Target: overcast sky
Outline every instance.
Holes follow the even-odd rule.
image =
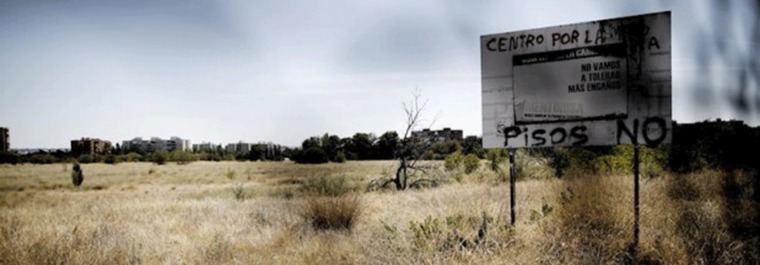
[[[271,141],[296,147],[304,138],[327,132],[345,137],[355,133],[400,130],[404,121],[401,101],[408,100],[416,87],[429,102],[427,116],[434,126],[463,129],[466,135],[481,135],[479,35],[671,10],[673,39],[673,118],[681,123],[720,117],[742,119],[756,125],[760,119],[760,95],[758,87],[758,59],[745,59],[759,48],[757,24],[758,9],[754,1],[733,1],[726,8],[711,1],[605,1],[342,1],[18,1],[0,1],[0,126],[10,128],[12,148],[49,147],[68,147],[69,140],[88,135],[117,142],[139,136],[179,136],[196,142]],[[733,77],[749,73],[751,82],[740,83]],[[739,104],[736,97],[750,101]],[[750,90],[737,89],[742,84]]]

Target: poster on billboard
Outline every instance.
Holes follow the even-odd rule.
[[[481,36],[483,142],[485,148],[508,148],[634,144],[656,145],[670,142],[672,129],[671,114],[671,97],[670,12],[650,14]]]

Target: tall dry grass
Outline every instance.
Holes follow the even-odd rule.
[[[503,183],[503,175],[485,167],[436,188],[402,191],[385,190],[364,193],[362,185],[387,173],[394,164],[391,160],[305,166],[288,163],[250,162],[198,162],[187,165],[134,163],[111,165],[83,164],[87,178],[81,188],[71,188],[69,166],[53,165],[0,165],[0,264],[452,264],[626,264],[635,262],[653,264],[757,264],[760,259],[758,252],[758,182],[755,173],[708,171],[680,175],[668,174],[642,179],[641,240],[637,252],[631,251],[632,229],[632,176],[578,175],[561,179],[547,178],[540,161],[523,168],[526,173],[517,184],[517,225],[513,228],[508,221],[508,186]],[[327,217],[326,221],[309,217]]]

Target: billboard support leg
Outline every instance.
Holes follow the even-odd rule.
[[[515,159],[515,148],[509,148],[508,151],[509,160],[510,182],[510,209],[511,225],[514,226],[516,221],[515,210],[515,204],[516,206],[515,197],[515,180],[516,176]]]
[[[635,259],[635,254],[638,247],[640,235],[640,197],[639,193],[640,189],[639,181],[640,177],[640,152],[638,144],[634,144],[633,162],[634,184],[634,218],[633,241],[632,247]]]

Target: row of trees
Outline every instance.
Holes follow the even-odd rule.
[[[39,152],[31,154],[20,155],[11,153],[4,153],[0,154],[0,163],[16,164],[21,163],[46,164],[55,163],[71,163],[75,162],[84,163],[100,163],[115,164],[125,162],[154,162],[158,164],[163,164],[167,162],[175,162],[183,164],[201,160],[206,161],[244,161],[248,160],[253,161],[263,160],[274,161],[279,161],[283,160],[290,155],[291,149],[285,147],[279,146],[272,148],[262,148],[255,145],[250,152],[237,154],[221,151],[199,152],[175,151],[159,151],[146,153],[130,152],[113,152],[109,154],[87,154],[76,156],[69,152],[58,151],[54,152]]]
[[[171,151],[142,152],[129,151],[118,147],[114,148],[110,154],[90,154],[75,156],[71,153],[59,151],[53,152],[41,152],[27,155],[5,154],[0,155],[0,163],[32,163],[41,164],[65,162],[95,163],[146,162],[177,162],[181,163],[201,160],[206,161],[256,161],[260,160],[273,161],[280,161],[287,158],[300,163],[310,163],[341,162],[348,160],[388,160],[398,158],[398,149],[401,143],[401,139],[396,131],[388,131],[379,136],[369,133],[357,133],[350,137],[342,138],[336,135],[325,134],[321,136],[315,136],[304,140],[300,148],[290,148],[279,145],[254,144],[249,153],[238,153],[228,152],[221,148],[209,151],[197,152]],[[443,159],[449,154],[456,152],[475,155],[483,159],[485,153],[479,136],[468,136],[463,141],[453,140],[432,143],[426,147],[421,154],[420,159]]]
[[[396,131],[388,131],[378,137],[371,133],[356,133],[351,137],[341,138],[336,135],[327,134],[311,137],[303,141],[301,147],[292,151],[291,159],[299,163],[310,163],[341,162],[348,160],[387,160],[399,158],[399,150],[402,140]],[[453,140],[431,143],[422,151],[421,159],[443,159],[448,155],[458,151],[466,154],[473,154],[483,159],[485,153],[479,136],[469,136],[462,141]]]

